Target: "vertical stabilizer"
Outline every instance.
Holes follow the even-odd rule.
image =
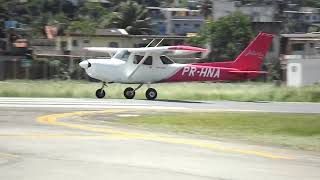
[[[236,59],[233,63],[232,66],[240,70],[249,71],[259,71],[261,68],[261,66],[266,55],[272,43],[273,38],[273,34],[262,33],[262,32],[258,34],[258,35],[247,47]]]

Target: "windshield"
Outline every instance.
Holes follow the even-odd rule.
[[[130,56],[130,52],[126,50],[122,50],[120,51],[113,56],[113,58],[119,59],[120,60],[127,61],[129,56]]]

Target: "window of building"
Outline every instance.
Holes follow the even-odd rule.
[[[163,64],[174,64],[174,62],[168,57],[164,55],[162,55],[161,57],[160,55],[160,60],[161,60]]]
[[[74,47],[78,47],[78,41],[77,40],[73,40],[72,43],[73,48]]]
[[[109,47],[115,47],[115,48],[119,47],[119,44],[116,42],[110,42],[109,45]]]
[[[304,49],[304,44],[302,43],[296,43],[298,44],[293,44],[292,46],[292,50],[295,51],[303,51]]]
[[[82,43],[89,44],[90,42],[90,40],[86,39],[82,41],[84,42]]]
[[[310,16],[308,15],[306,15],[305,18],[305,20],[310,20]]]
[[[179,24],[175,24],[175,27],[178,28],[182,25]]]
[[[297,72],[297,66],[292,66],[291,69],[292,72]]]
[[[312,16],[312,17],[313,20],[317,20],[318,19],[317,16]]]
[[[310,48],[314,48],[314,43],[311,43],[309,44]]]
[[[61,41],[60,46],[61,44],[61,48],[66,48],[67,46],[67,42],[65,41]]]
[[[200,24],[194,24],[195,29],[196,28],[199,28],[200,26]]]

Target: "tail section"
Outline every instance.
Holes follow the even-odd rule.
[[[236,59],[237,60],[233,61],[231,66],[240,70],[245,71],[259,71],[263,62],[264,58],[266,55],[272,43],[273,37],[273,35],[265,33],[259,33],[258,35],[247,47]]]

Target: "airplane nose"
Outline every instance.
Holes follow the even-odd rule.
[[[79,63],[80,67],[81,67],[85,69],[89,68],[90,66],[91,68],[91,63],[88,61],[83,61]]]

